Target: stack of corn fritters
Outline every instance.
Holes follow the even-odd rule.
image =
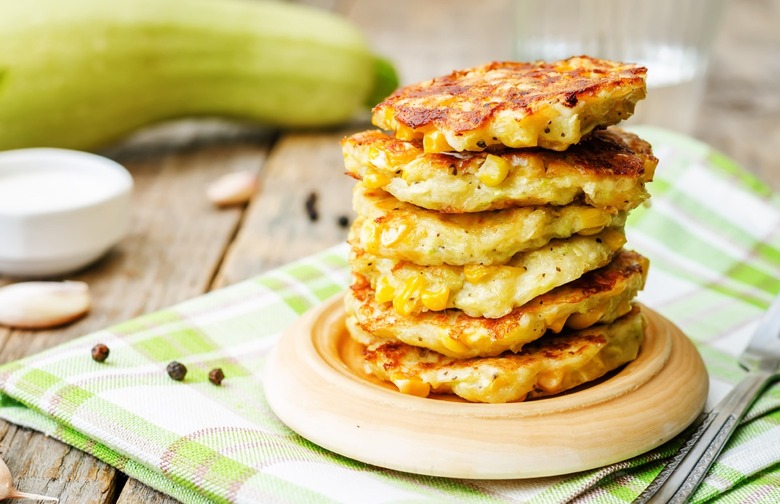
[[[360,132],[342,141],[347,172],[360,181],[354,189],[354,206],[358,216],[350,231],[353,284],[346,297],[347,327],[352,337],[365,346],[365,370],[396,385],[402,392],[423,396],[432,392],[454,394],[475,402],[508,402],[558,393],[597,378],[635,358],[643,337],[644,319],[632,300],[644,284],[648,263],[640,254],[623,249],[626,214],[649,197],[644,184],[651,180],[657,162],[646,141],[612,126],[633,113],[635,103],[645,96],[645,68],[581,56],[552,63],[493,63],[399,89],[373,110],[373,123],[384,130]]]

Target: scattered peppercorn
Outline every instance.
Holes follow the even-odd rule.
[[[174,380],[179,381],[183,380],[187,372],[187,368],[182,364],[176,361],[173,361],[168,364],[166,369],[169,376]]]
[[[221,385],[221,383],[224,378],[224,374],[221,368],[216,368],[211,370],[209,374],[209,380],[212,384],[217,385]]]
[[[347,216],[343,215],[338,217],[337,221],[338,225],[342,228],[344,228],[348,227],[349,223],[349,219]]]
[[[109,349],[105,344],[99,343],[92,348],[91,353],[93,360],[99,362],[104,362],[107,358],[109,354]]]
[[[318,220],[319,214],[317,208],[317,192],[311,192],[307,197],[305,204],[305,208],[309,219],[313,222]]]

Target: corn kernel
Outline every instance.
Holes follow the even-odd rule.
[[[369,149],[368,157],[370,164],[379,168],[387,168],[388,164],[387,154],[385,150],[373,147]]]
[[[489,153],[481,167],[477,170],[476,175],[481,181],[487,185],[492,187],[500,185],[506,178],[509,172],[510,166],[509,162],[502,158]]]
[[[372,335],[376,337],[387,340],[395,339],[395,333],[391,329],[385,328],[372,328],[371,336]]]
[[[465,265],[463,270],[466,280],[472,283],[479,281],[490,273],[492,268],[483,265],[477,264],[469,264]]]
[[[591,326],[600,320],[604,313],[604,309],[593,309],[585,313],[575,313],[570,316],[567,322],[567,326],[575,330],[580,330]]]
[[[359,239],[366,251],[376,254],[379,242],[380,244],[381,234],[381,230],[375,226],[370,226],[362,225],[366,222],[359,216],[356,221],[360,226],[355,223],[355,227],[359,230]]]
[[[425,285],[422,277],[417,275],[405,281],[403,289],[399,292],[397,292],[393,300],[393,306],[397,313],[403,316],[408,316],[414,311],[420,301],[420,294]]]
[[[545,391],[551,391],[557,389],[563,381],[563,377],[561,372],[550,371],[539,374],[537,379],[537,383],[540,388]]]
[[[615,312],[620,314],[620,316],[624,315],[632,310],[633,306],[632,302],[629,300],[625,300],[620,303],[620,304],[615,310]]]
[[[383,187],[389,183],[389,178],[383,174],[376,172],[370,172],[363,177],[362,182],[364,185],[370,189],[375,189]]]
[[[592,227],[580,229],[577,233],[578,234],[584,236],[591,236],[600,233],[603,229],[603,227],[598,226],[596,227]]]
[[[423,140],[423,144],[424,152],[429,153],[433,153],[446,152],[452,150],[452,148],[448,142],[444,134],[438,131],[432,131],[425,134]]]
[[[623,246],[626,242],[625,234],[617,230],[613,229],[608,229],[603,232],[601,236],[602,239],[607,245],[611,250],[616,250]]]
[[[398,139],[406,141],[412,140],[419,136],[415,131],[415,130],[405,125],[399,123],[395,135]]]
[[[394,123],[395,121],[395,116],[394,109],[391,107],[387,107],[382,110],[382,117],[384,121],[384,123],[390,125]]]
[[[448,336],[441,339],[442,345],[455,355],[461,355],[468,351],[469,347],[463,343]]]
[[[397,296],[393,301],[393,306],[396,312],[400,315],[405,317],[410,315],[413,313],[417,303],[416,300]]]
[[[610,218],[608,214],[598,209],[592,208],[584,209],[580,214],[582,228],[578,233],[582,235],[591,235],[596,234],[609,224]]]
[[[447,307],[450,291],[448,287],[444,286],[440,289],[436,290],[427,290],[422,293],[421,300],[423,306],[433,311],[439,311],[443,310]]]
[[[548,323],[548,329],[555,333],[559,333],[563,328],[567,321],[566,317],[560,317]]]
[[[392,376],[390,380],[394,383],[401,393],[422,397],[427,397],[429,394],[431,389],[430,384],[421,381],[421,380],[414,378],[407,378],[402,375],[397,374]]]
[[[409,231],[408,225],[402,224],[400,226],[389,228],[382,229],[380,241],[383,246],[388,247],[402,239]]]
[[[375,293],[375,299],[379,302],[389,302],[393,300],[395,296],[395,289],[391,286],[387,277],[381,276],[377,282]]]

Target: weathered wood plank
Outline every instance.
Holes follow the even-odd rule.
[[[14,478],[15,484],[20,490],[39,494],[59,497],[62,502],[95,503],[109,503],[114,502],[117,490],[117,471],[106,464],[86,455],[82,452],[56,440],[46,437],[37,432],[4,422],[0,422],[0,446],[2,446],[2,457],[6,462]]]
[[[351,189],[354,182],[344,174],[343,160],[339,142],[348,132],[304,133],[287,134],[277,142],[264,167],[259,193],[249,205],[240,230],[227,253],[214,285],[218,287],[248,278],[262,272],[344,241],[348,230],[337,222],[340,216],[352,216],[351,203]],[[312,193],[316,195],[317,220],[312,220],[306,209],[306,200]]]
[[[36,353],[97,329],[192,298],[207,290],[240,221],[243,208],[217,210],[204,197],[204,187],[213,179],[225,172],[239,169],[260,170],[268,148],[267,143],[239,141],[222,145],[211,145],[144,155],[127,152],[119,159],[131,172],[135,181],[131,230],[129,236],[108,256],[96,264],[68,278],[86,281],[90,286],[94,303],[91,314],[70,326],[39,332],[0,330],[0,362],[5,362]],[[15,435],[0,440],[0,449],[4,450],[20,487],[38,490],[45,487],[52,495],[63,497],[65,502],[113,502],[111,482],[116,478],[116,471],[94,458],[35,432],[20,429],[0,421],[0,428]]]
[[[81,272],[66,278],[85,281],[90,285],[94,306],[87,317],[69,326],[45,331],[5,331],[4,343],[0,351],[0,363],[18,359],[103,327],[186,300],[206,291],[244,212],[241,208],[215,209],[204,196],[204,187],[220,174],[239,169],[260,170],[266,151],[266,146],[241,144],[209,147],[144,159],[129,159],[124,162],[135,179],[131,231],[124,241],[104,259]]]
[[[123,487],[116,504],[134,504],[138,503],[151,504],[175,504],[179,502],[175,499],[159,492],[133,479],[128,479],[127,483]]]

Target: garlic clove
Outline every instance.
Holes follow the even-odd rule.
[[[82,316],[90,309],[91,301],[88,284],[81,282],[72,281],[60,282],[42,282],[36,281],[13,284],[0,288],[0,325],[28,329],[40,329],[58,326],[73,321]]]
[[[206,194],[209,200],[216,205],[221,207],[233,205],[243,204],[249,201],[255,192],[258,184],[257,177],[252,171],[237,171],[223,175],[210,184],[206,190]]]
[[[59,499],[42,495],[28,493],[19,491],[14,487],[13,480],[10,470],[4,461],[0,458],[0,500],[11,499],[27,499],[59,503]]]

